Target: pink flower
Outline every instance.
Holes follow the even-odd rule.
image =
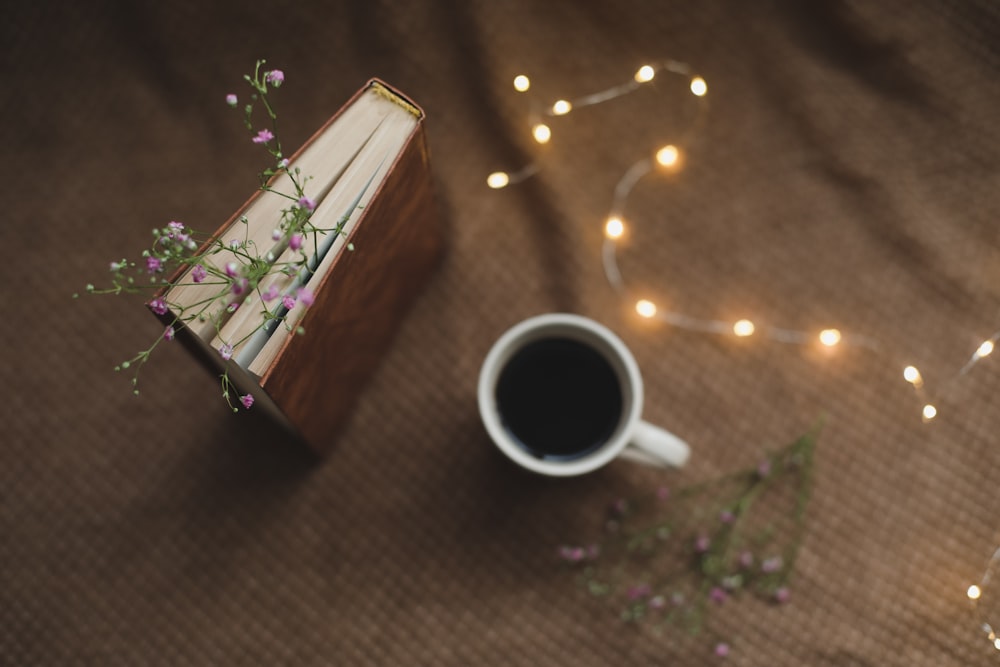
[[[232,346],[225,342],[219,349],[219,353],[221,357],[225,360],[230,360],[233,354],[234,350]]]
[[[282,304],[286,309],[290,310],[294,307],[296,302],[294,297],[290,295],[286,295],[282,297]]]
[[[201,283],[207,276],[207,270],[201,265],[196,265],[191,272],[192,280],[196,283]]]
[[[783,559],[779,556],[774,556],[763,561],[761,565],[761,570],[766,573],[773,573],[779,571],[783,565]]]
[[[228,262],[225,267],[225,272],[227,276],[231,278],[235,278],[238,274],[239,266],[234,262]]]
[[[165,330],[163,336],[164,340],[170,341],[174,340],[175,336],[175,330],[173,326],[168,326]]]
[[[314,294],[307,288],[300,288],[297,293],[298,300],[303,306],[307,308],[313,305],[314,301]]]
[[[254,401],[254,397],[250,394],[246,394],[240,397],[240,401],[244,408],[249,409],[253,405]]]
[[[277,298],[281,294],[276,286],[272,284],[261,296],[262,300],[266,302],[269,302]]]
[[[645,584],[641,584],[641,585],[630,588],[627,593],[629,600],[635,601],[649,596],[651,592],[651,588]]]
[[[291,236],[289,240],[289,248],[294,251],[297,251],[301,249],[304,241],[304,238],[302,234],[296,233]]]
[[[709,537],[705,535],[701,535],[696,538],[694,546],[697,553],[704,553],[708,551],[711,545],[711,541]]]
[[[180,222],[176,221],[170,221],[167,226],[171,231],[172,233],[176,233],[178,234],[183,232],[184,228],[184,224]]]
[[[790,590],[786,587],[783,586],[778,588],[774,593],[774,599],[779,603],[783,603],[787,602],[790,598]]]
[[[709,598],[714,602],[720,604],[724,602],[728,599],[728,594],[723,588],[719,587],[713,587],[709,593]]]
[[[269,83],[276,88],[280,86],[284,81],[284,74],[282,70],[275,69],[270,71],[265,74],[265,81]]]
[[[563,546],[559,548],[559,557],[563,560],[574,563],[582,561],[585,557],[585,553],[584,549],[580,547]]]
[[[227,94],[225,99],[227,104],[231,107],[235,107],[238,103],[238,97],[234,94]]]
[[[146,267],[148,272],[152,274],[161,270],[162,268],[162,263],[160,259],[152,256],[146,257]]]
[[[739,563],[742,567],[747,568],[752,567],[754,560],[754,555],[749,551],[744,551],[738,556]]]
[[[252,142],[256,144],[266,144],[275,138],[274,137],[273,133],[267,129],[262,129],[252,138]]]
[[[724,510],[720,513],[719,518],[722,523],[727,524],[734,522],[735,517],[732,511],[728,510]]]
[[[153,300],[148,303],[149,308],[157,315],[163,315],[167,313],[168,307],[165,301],[162,297],[160,297]]]
[[[243,294],[246,290],[249,284],[249,283],[246,277],[241,277],[234,280],[231,286],[231,292],[235,295],[239,295]]]
[[[312,199],[306,196],[303,196],[298,199],[298,205],[312,213],[316,207],[316,202]]]
[[[724,642],[720,642],[715,646],[714,651],[715,655],[719,657],[725,657],[729,655],[730,651],[730,646]]]
[[[281,169],[287,169],[287,168],[289,164],[289,160],[286,158],[284,158],[279,161],[277,166]]]

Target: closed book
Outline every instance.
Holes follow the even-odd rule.
[[[266,259],[282,267],[291,256],[308,257],[308,266],[300,271],[272,272],[233,309],[215,296],[230,286],[207,285],[193,278],[193,267],[183,267],[159,295],[169,310],[156,316],[169,325],[185,320],[176,333],[190,351],[218,375],[227,374],[235,392],[254,396],[253,409],[265,410],[322,455],[330,448],[355,407],[368,381],[387,351],[404,316],[441,259],[444,247],[443,232],[436,205],[422,108],[378,78],[370,80],[289,159],[289,165],[234,213],[198,251],[204,262],[226,263],[226,252],[208,253],[236,238],[245,248],[266,249]],[[316,206],[310,219],[317,229],[336,230],[305,239],[306,248],[277,244],[274,232],[288,201],[291,174],[307,179],[307,192]],[[311,306],[298,302],[278,320],[273,319],[274,308],[261,294],[293,294],[305,288],[312,296]]]

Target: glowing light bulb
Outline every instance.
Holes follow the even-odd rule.
[[[528,77],[524,75],[519,75],[514,78],[513,85],[515,90],[519,92],[526,92],[530,87],[530,81]]]
[[[755,331],[755,325],[750,320],[742,319],[733,324],[733,331],[736,336],[741,337],[750,337]]]
[[[932,420],[937,416],[937,411],[936,407],[930,404],[928,404],[923,407],[922,413],[923,419],[926,423]]]
[[[981,595],[981,589],[976,585],[970,585],[967,591],[967,596],[972,600],[978,600]]]
[[[665,167],[674,167],[678,162],[680,154],[676,146],[672,145],[667,145],[656,152],[656,159],[659,164]]]
[[[903,372],[904,379],[916,387],[922,386],[923,382],[922,377],[918,369],[913,366],[907,366]]]
[[[638,70],[634,76],[635,81],[639,83],[644,83],[653,79],[655,75],[655,69],[651,66],[645,65]]]
[[[691,80],[690,89],[693,94],[700,97],[705,95],[707,92],[707,83],[702,77],[696,77]]]
[[[572,109],[572,105],[569,101],[565,100],[559,100],[554,103],[551,110],[553,114],[558,115],[565,115],[569,113]]]
[[[820,332],[819,337],[820,342],[825,346],[830,347],[836,346],[841,341],[842,337],[841,332],[836,329],[827,329]]]
[[[638,301],[635,306],[636,312],[641,316],[645,318],[651,318],[655,316],[657,311],[656,305],[651,301],[643,299]]]
[[[606,221],[605,230],[606,236],[611,239],[618,239],[624,234],[624,223],[619,217],[611,217]]]
[[[504,172],[494,172],[489,175],[487,179],[487,183],[490,188],[499,189],[506,187],[510,181],[509,175]]]
[[[537,143],[544,144],[548,142],[551,138],[551,129],[546,125],[541,123],[534,126],[532,132],[533,136]]]
[[[987,356],[991,354],[994,350],[994,342],[991,340],[987,340],[980,345],[975,354],[976,358],[982,358]]]

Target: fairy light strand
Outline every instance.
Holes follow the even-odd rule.
[[[640,317],[690,331],[743,339],[756,338],[792,345],[814,345],[831,350],[842,347],[857,347],[883,354],[883,348],[876,339],[830,327],[815,331],[806,331],[762,324],[746,317],[734,322],[700,318],[666,309],[644,296],[634,301],[635,311]],[[673,172],[683,168],[686,155],[683,140],[662,146],[652,154],[633,163],[624,173],[614,188],[611,209],[604,222],[601,258],[606,279],[613,290],[625,299],[631,298],[617,258],[618,244],[629,231],[630,224],[625,213],[627,201],[633,189],[645,178],[658,172]],[[697,126],[705,112],[708,85],[703,77],[695,75],[688,64],[673,60],[641,66],[628,81],[595,93],[575,98],[557,100],[532,113],[530,119],[531,134],[537,144],[547,144],[553,140],[555,132],[545,118],[562,118],[581,108],[605,103],[636,91],[662,73],[687,79],[689,91],[699,104],[693,126]],[[903,380],[911,385],[922,405],[920,414],[923,422],[932,422],[939,414],[937,406],[926,395],[924,377],[914,365],[906,365],[902,372]],[[523,182],[540,172],[538,164],[530,164],[514,172],[498,171],[487,176],[489,188],[500,189]],[[1000,336],[999,330],[979,345],[952,381],[966,375],[974,366],[993,353]],[[525,93],[531,89],[530,77],[522,74],[514,78],[513,85],[516,92]]]
[[[993,569],[1000,561],[1000,547],[993,554],[985,567],[984,572],[978,584],[973,584],[968,587],[966,594],[975,613],[981,629],[995,649],[1000,650],[1000,638],[998,634],[999,628],[995,629],[982,612],[980,608],[980,601],[984,593],[990,587]]]

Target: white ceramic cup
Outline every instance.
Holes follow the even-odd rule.
[[[551,313],[529,318],[512,327],[499,338],[488,353],[481,368],[478,385],[478,401],[481,418],[488,433],[499,449],[514,462],[531,471],[552,476],[574,476],[592,471],[619,457],[655,466],[681,466],[688,460],[690,448],[683,440],[663,429],[641,419],[644,395],[642,378],[636,361],[621,339],[603,325],[582,316],[563,313]],[[550,338],[567,338],[584,344],[601,355],[610,365],[618,381],[621,395],[621,414],[613,431],[602,443],[577,457],[559,458],[544,457],[531,452],[508,428],[497,401],[497,385],[501,374],[512,357],[530,343]]]

